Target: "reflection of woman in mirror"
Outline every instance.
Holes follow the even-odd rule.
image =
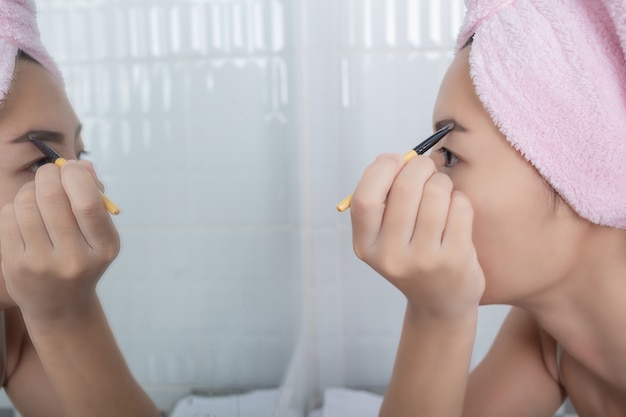
[[[2,267],[0,275],[0,377],[7,394],[22,416],[81,416],[159,416],[158,412],[131,374],[114,339],[95,291],[96,283],[119,251],[119,239],[115,228],[103,205],[93,167],[87,162],[77,160],[83,150],[79,121],[68,100],[58,71],[39,40],[33,1],[25,0],[1,0],[0,5],[0,206],[0,242]],[[70,161],[61,169],[49,162],[28,140],[29,135],[35,135]]]
[[[459,38],[456,55],[442,83],[434,110],[435,130],[453,120],[456,128],[431,152],[431,157],[417,157],[404,166],[399,155],[380,156],[364,173],[351,202],[355,252],[405,294],[408,304],[395,366],[381,410],[381,416],[476,416],[549,417],[569,398],[581,416],[626,416],[626,58],[626,6],[623,1],[467,0],[468,12]],[[513,306],[490,352],[470,375],[469,371],[479,304],[507,304]]]

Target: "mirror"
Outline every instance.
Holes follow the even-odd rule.
[[[122,239],[122,252],[99,283],[99,292],[114,333],[133,373],[162,411],[169,412],[181,398],[193,393],[200,397],[232,396],[256,390],[260,409],[271,416],[299,334],[302,308],[299,145],[297,141],[297,95],[291,2],[209,1],[67,1],[37,1],[42,38],[63,72],[69,97],[83,124],[83,140],[109,195],[123,210],[115,219]],[[239,398],[226,403],[227,408],[249,399]]]
[[[123,210],[115,220],[122,238],[122,253],[99,283],[99,292],[117,339],[134,375],[163,412],[178,417],[194,410],[221,416],[305,416],[321,405],[326,389],[339,386],[381,393],[390,375],[405,302],[392,287],[356,259],[351,248],[349,214],[338,214],[333,206],[353,190],[365,166],[381,152],[403,152],[429,133],[431,112],[438,85],[452,56],[453,43],[464,12],[462,0],[210,0],[112,1],[38,0],[41,37],[64,74],[68,94],[84,126],[83,140],[109,195]],[[492,336],[488,329],[481,345],[486,350]],[[490,315],[497,322],[503,313],[496,311]]]

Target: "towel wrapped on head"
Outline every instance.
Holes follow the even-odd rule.
[[[56,65],[41,41],[36,19],[36,7],[33,0],[0,0],[0,104],[10,89],[14,74],[16,60],[19,51],[23,51],[37,61],[52,73],[57,78],[62,81],[62,77]]]
[[[466,0],[467,12],[457,40],[457,52],[473,37],[469,60],[471,76],[478,96],[496,125],[515,149],[521,153],[580,216],[596,224],[626,229],[626,0]]]

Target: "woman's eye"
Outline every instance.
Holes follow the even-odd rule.
[[[51,158],[45,157],[43,158],[38,160],[28,166],[27,165],[27,170],[32,172],[36,172],[38,168],[47,163],[51,163],[52,162]]]
[[[53,163],[53,159],[48,157],[45,157],[40,159],[29,165],[26,169],[31,172],[36,172],[38,168],[47,163]],[[83,159],[84,156],[89,154],[90,153],[84,150],[82,150],[77,152],[76,157],[77,160]]]
[[[438,151],[439,153],[443,155],[444,160],[443,164],[446,168],[450,168],[454,166],[458,161],[459,163],[459,158],[453,153],[448,150],[447,148],[443,147],[441,147]]]

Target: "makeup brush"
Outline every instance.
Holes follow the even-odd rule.
[[[31,136],[28,137],[30,142],[40,150],[46,157],[50,158],[51,162],[60,167],[64,166],[67,161],[59,154],[53,149],[49,146],[43,142]],[[120,213],[120,209],[110,200],[108,198],[104,193],[100,192],[100,194],[106,210],[111,214],[116,215]]]
[[[404,164],[405,164],[416,156],[423,154],[433,147],[437,143],[451,131],[454,127],[454,123],[450,123],[437,131],[415,147],[403,155]],[[344,212],[351,206],[352,194],[351,194],[340,202],[335,208],[340,212]]]

